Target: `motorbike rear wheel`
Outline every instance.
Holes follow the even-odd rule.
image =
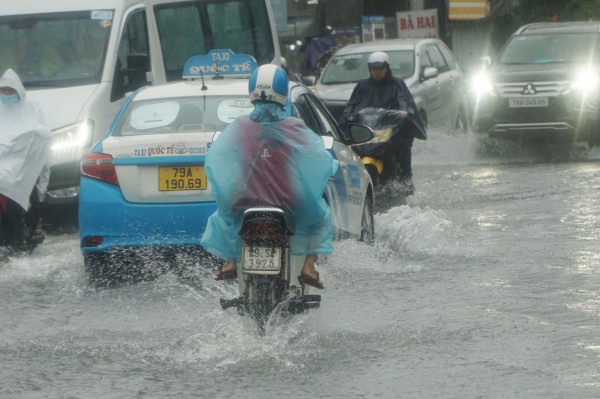
[[[277,287],[276,282],[272,277],[257,275],[253,275],[250,279],[248,287],[247,300],[248,311],[251,317],[256,321],[260,335],[264,335],[268,319],[275,307],[277,294],[276,291]]]

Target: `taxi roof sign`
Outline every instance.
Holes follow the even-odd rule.
[[[245,54],[236,54],[229,49],[214,49],[209,51],[207,55],[199,55],[191,57],[186,61],[183,72],[183,79],[193,79],[205,76],[222,77],[226,76],[231,77],[249,77],[258,66],[257,62],[252,56]]]

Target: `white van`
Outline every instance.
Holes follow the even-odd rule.
[[[75,202],[78,194],[79,178],[79,163],[82,155],[107,132],[116,114],[129,93],[147,84],[157,84],[181,79],[184,63],[190,56],[208,53],[210,49],[228,48],[235,52],[253,55],[259,64],[279,62],[280,55],[274,19],[270,0],[58,0],[49,1],[29,0],[0,0],[0,74],[9,68],[15,70],[23,81],[29,98],[37,102],[44,109],[53,130],[50,185],[46,201],[50,203]]]

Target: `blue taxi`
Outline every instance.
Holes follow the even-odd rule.
[[[107,135],[82,158],[79,203],[80,246],[88,273],[95,278],[117,271],[125,262],[137,265],[136,258],[145,250],[162,255],[175,253],[183,248],[202,249],[198,246],[208,218],[217,208],[204,172],[204,160],[216,134],[237,116],[249,114],[253,108],[248,96],[248,79],[256,64],[253,58],[226,50],[212,50],[209,54],[191,58],[186,64],[183,81],[145,87],[132,94],[120,110]],[[321,102],[306,86],[290,81],[288,104],[284,107],[289,115],[300,117],[317,134],[323,138],[324,145],[340,163],[338,171],[328,184],[325,197],[331,207],[332,221],[337,239],[354,238],[369,240],[373,238],[373,193],[372,182],[360,159],[349,146],[372,138],[372,131],[364,126],[354,126],[351,132],[343,132]]]

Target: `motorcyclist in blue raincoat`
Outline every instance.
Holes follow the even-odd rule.
[[[296,229],[290,243],[292,255],[305,255],[305,260],[300,278],[303,283],[319,288],[324,288],[314,265],[318,254],[327,254],[333,251],[333,235],[330,210],[323,197],[328,178],[336,173],[338,163],[324,147],[321,138],[306,126],[301,119],[286,116],[284,107],[288,101],[288,79],[284,69],[271,64],[261,66],[255,70],[249,81],[250,98],[255,107],[250,115],[239,117],[226,127],[210,149],[206,158],[205,169],[218,209],[209,219],[200,244],[211,253],[225,261],[214,277],[219,280],[236,277],[241,255],[242,241],[239,235],[243,211],[251,206],[275,206],[287,208],[294,218]]]

